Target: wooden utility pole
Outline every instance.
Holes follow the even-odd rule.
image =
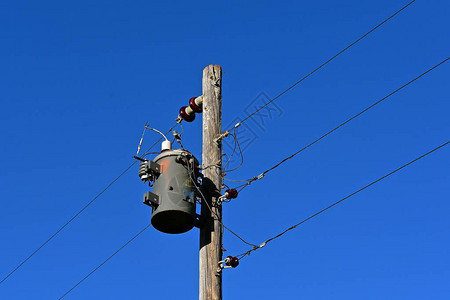
[[[220,66],[216,65],[209,65],[203,71],[203,78],[202,82],[203,94],[203,129],[202,166],[211,166],[203,171],[204,178],[202,183],[204,196],[210,207],[203,200],[201,207],[202,224],[200,231],[199,272],[199,300],[222,300],[222,277],[221,272],[217,273],[218,262],[222,260],[222,242],[223,230],[221,225],[222,213],[221,205],[217,206],[216,202],[221,193],[222,177],[222,150],[221,141],[217,142],[217,138],[221,133],[222,114],[221,110],[222,106],[222,93],[221,89],[222,81],[222,70]]]

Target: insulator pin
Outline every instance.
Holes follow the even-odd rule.
[[[236,257],[228,256],[224,261],[225,265],[229,266],[233,268],[236,268],[239,264],[239,259]]]
[[[188,106],[184,106],[180,108],[179,113],[180,117],[187,122],[191,122],[195,120],[195,114],[193,110],[189,107]]]
[[[191,97],[189,101],[189,105],[192,110],[197,113],[202,113],[202,103],[200,101],[196,101],[197,97]]]
[[[233,188],[234,189],[227,189],[225,193],[226,198],[229,199],[233,199],[237,198],[238,194],[238,191],[237,190]]]

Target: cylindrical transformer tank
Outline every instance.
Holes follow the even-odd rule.
[[[193,228],[196,220],[195,186],[192,180],[197,180],[194,166],[198,165],[197,159],[189,152],[182,149],[176,150],[166,150],[160,153],[153,161],[160,165],[160,173],[156,178],[153,185],[153,193],[159,197],[158,201],[158,205],[152,205],[152,210],[151,223],[156,229],[165,233],[177,234],[186,232]]]

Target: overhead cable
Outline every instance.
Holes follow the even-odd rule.
[[[77,287],[84,281],[99,269],[105,264],[112,258],[127,246],[135,239],[147,229],[152,225],[150,224],[146,226],[124,244],[105,260],[96,267],[79,281],[62,295],[59,299],[63,299],[66,296]]]
[[[237,128],[243,123],[252,117],[264,108],[285,94],[306,79],[318,71],[346,51],[363,39],[404,10],[417,0],[413,0],[408,3],[387,18],[385,19],[374,27],[351,43],[323,63],[307,74],[305,75],[289,87],[283,91],[275,97],[269,101],[239,122],[235,124],[233,128]],[[231,128],[224,133],[229,132],[232,128]],[[227,136],[227,134],[222,134],[222,136]]]
[[[54,238],[70,224],[74,220],[85,210],[93,203],[127,172],[138,162],[136,160],[127,167],[115,178],[101,191],[86,204],[74,215],[67,221],[55,232],[45,241],[37,248],[22,261],[11,271],[0,281],[0,285],[5,281],[25,264],[29,260]],[[144,155],[147,153],[161,141],[162,137],[152,145],[151,145]],[[169,133],[176,127],[178,123],[173,126],[167,131]]]
[[[287,161],[293,158],[300,153],[304,151],[326,137],[339,129],[345,125],[358,117],[368,111],[395,94],[406,87],[422,77],[433,70],[437,68],[446,62],[450,59],[450,57],[448,57],[414,78],[404,84],[390,93],[359,112],[332,129],[313,141],[282,160],[273,166],[256,176],[250,179],[246,180],[247,182],[238,186],[239,192],[246,188],[253,182],[261,179],[265,177],[267,173],[275,169]]]
[[[399,171],[438,150],[448,145],[450,141],[444,143],[425,153],[403,165],[390,172],[366,185],[352,193],[324,208],[303,220],[292,226],[288,228],[276,235],[266,240],[258,246],[252,248],[248,250],[248,251],[236,256],[240,259],[250,254],[255,251],[264,247],[270,242],[282,236],[288,232],[296,228],[315,217],[321,214],[344,201],[349,198],[359,193],[375,184]]]

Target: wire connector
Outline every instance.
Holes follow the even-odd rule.
[[[265,173],[262,173],[257,176],[253,177],[253,178],[248,180],[247,186],[249,185],[253,182],[261,179],[265,177]]]
[[[226,131],[221,134],[215,139],[214,138],[214,142],[217,144],[220,144],[221,140],[226,137],[229,136],[230,132],[229,134],[229,131]]]
[[[267,245],[267,241],[262,243],[258,246],[259,245],[254,245],[252,250],[246,253],[246,255],[250,255],[250,252],[253,251],[254,251],[261,248],[265,247]]]
[[[173,132],[173,136],[176,141],[180,144],[181,148],[184,148],[182,144],[181,135],[181,134],[174,130]]]
[[[144,126],[144,128],[140,141],[138,145],[136,156],[138,156],[142,145],[145,133],[146,129],[147,131],[148,122],[149,121],[147,121]]]

